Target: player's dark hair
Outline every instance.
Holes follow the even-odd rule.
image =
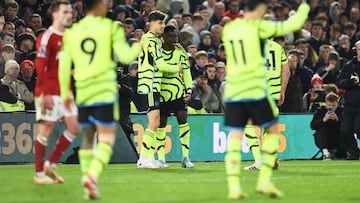
[[[160,20],[162,21],[166,18],[166,14],[160,11],[156,10],[152,11],[149,15],[149,22]]]
[[[70,2],[67,0],[56,0],[52,2],[50,6],[50,8],[51,12],[55,12],[59,11],[61,5],[70,5]],[[33,17],[37,17],[39,16],[35,16]]]
[[[246,6],[247,4],[247,7],[249,11],[253,11],[261,4],[267,5],[266,2],[266,0],[248,0]]]
[[[170,32],[177,31],[175,27],[176,26],[170,25],[166,25],[164,29],[164,34],[166,34]]]
[[[82,3],[83,1],[84,10],[87,11],[93,10],[98,4],[103,3],[103,0],[83,0]]]

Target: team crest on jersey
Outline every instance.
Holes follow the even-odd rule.
[[[37,56],[40,57],[46,57],[46,45],[42,45],[39,49],[39,51]]]

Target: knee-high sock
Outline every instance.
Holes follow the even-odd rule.
[[[261,161],[261,154],[258,141],[256,134],[255,129],[253,125],[246,125],[245,130],[246,141],[251,151],[255,161]]]
[[[156,140],[157,152],[158,160],[159,160],[165,161],[165,149],[166,133],[165,128],[158,128],[157,131],[156,136]]]
[[[63,154],[67,149],[76,137],[76,136],[71,134],[69,131],[65,130],[62,135],[58,138],[57,142],[53,150],[48,159],[50,163],[55,163],[60,159]]]
[[[94,176],[97,180],[104,168],[109,162],[113,151],[111,146],[107,144],[99,142],[97,145],[97,147],[94,153],[94,156],[90,163],[88,170],[88,173]]]
[[[150,158],[154,158],[155,141],[156,133],[157,132],[152,131],[147,128],[144,133],[142,141],[142,147],[140,153],[140,155]]]
[[[265,141],[262,147],[262,153],[263,151],[262,158],[262,166],[259,173],[259,177],[258,181],[261,182],[270,182],[272,175],[273,167],[275,163],[277,149],[279,145],[279,139],[277,134],[267,134],[265,138]]]
[[[240,174],[241,160],[241,156],[240,152],[241,150],[242,144],[240,139],[230,139],[229,142],[226,153],[225,158],[225,165],[227,177],[228,186],[229,190],[240,189]]]
[[[44,136],[40,135],[38,135],[35,141],[34,148],[35,146],[35,171],[36,173],[40,173],[43,172],[45,156],[46,154],[46,150],[48,143],[48,138]]]
[[[188,123],[184,123],[179,125],[179,132],[180,140],[182,148],[182,157],[189,157],[190,141],[190,131]]]
[[[78,152],[79,159],[82,175],[83,173],[83,176],[87,175],[89,168],[89,166],[91,162],[94,157],[94,154],[92,149],[80,149]]]

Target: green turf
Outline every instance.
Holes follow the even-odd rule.
[[[126,203],[137,202],[167,202],[172,203],[213,202],[234,202],[226,200],[226,186],[223,162],[213,162],[203,163],[195,162],[196,169],[179,169],[179,163],[171,163],[169,169],[148,170],[144,169],[136,169],[135,164],[113,164],[108,166],[100,179],[99,186],[102,197],[98,202],[122,202]],[[273,199],[255,194],[254,189],[258,173],[257,171],[242,171],[242,186],[249,196],[247,199],[238,201],[249,202],[282,202],[293,203],[322,202],[327,203],[332,202],[336,203],[347,202],[360,202],[360,161],[282,161],[279,170],[275,171],[273,180],[278,188],[284,191],[285,197],[281,199]],[[32,185],[33,165],[0,165],[0,203],[16,202],[53,203],[63,203],[86,202],[82,197],[82,186],[80,182],[79,165],[59,165],[59,170],[65,179],[65,183],[61,185]],[[252,162],[243,162],[244,166]]]

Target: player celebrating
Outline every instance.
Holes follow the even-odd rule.
[[[277,112],[275,102],[267,95],[267,82],[265,78],[265,64],[263,40],[271,37],[285,34],[292,31],[298,30],[302,26],[306,19],[309,11],[309,7],[306,3],[302,3],[299,7],[296,15],[286,21],[276,23],[261,19],[267,9],[266,0],[252,0],[247,2],[247,11],[242,19],[237,19],[232,21],[225,25],[222,34],[222,38],[225,47],[227,66],[226,70],[227,74],[227,83],[225,88],[224,97],[226,103],[225,118],[225,125],[230,128],[229,141],[225,158],[225,162],[228,185],[228,199],[237,199],[245,197],[245,193],[241,189],[240,181],[241,141],[244,127],[250,118],[254,124],[264,128],[267,133],[265,141],[262,147],[262,163],[256,188],[256,192],[274,197],[282,196],[282,192],[273,186],[271,181],[272,171],[276,158],[275,154],[279,143],[277,124]]]
[[[182,66],[177,61],[176,65],[170,65],[165,62],[162,53],[162,43],[159,37],[164,31],[166,15],[159,11],[155,10],[149,14],[150,27],[148,32],[142,36],[141,41],[143,49],[138,58],[138,62],[139,66],[138,71],[138,92],[143,103],[139,112],[147,112],[148,120],[148,126],[144,133],[142,141],[142,146],[139,159],[137,163],[137,168],[158,168],[167,167],[157,163],[154,158],[154,150],[156,146],[155,139],[157,130],[160,124],[160,87],[162,72],[182,72]]]
[[[116,65],[113,59],[113,54],[119,57],[122,63],[129,63],[137,57],[140,50],[140,46],[136,42],[131,48],[126,41],[126,37],[124,31],[117,23],[105,18],[106,10],[106,5],[103,0],[88,0],[83,2],[86,9],[86,16],[71,28],[65,32],[60,63],[59,76],[61,92],[61,96],[64,100],[66,108],[73,101],[69,90],[72,68],[73,64],[73,76],[75,81],[76,95],[76,102],[79,109],[79,121],[84,134],[82,144],[79,153],[80,166],[83,173],[84,194],[84,198],[98,199],[100,196],[97,185],[98,178],[102,172],[104,167],[110,160],[112,153],[112,147],[115,141],[116,122],[118,114],[118,102],[116,75],[115,69]],[[92,149],[95,130],[98,134],[98,141],[95,152]]]
[[[36,137],[35,144],[35,170],[36,174],[34,180],[34,184],[46,184],[63,183],[64,179],[59,174],[55,164],[61,157],[71,143],[80,132],[80,128],[77,121],[77,107],[72,103],[70,111],[66,111],[63,105],[63,101],[60,97],[60,91],[58,79],[58,66],[59,52],[61,48],[63,33],[67,27],[71,26],[72,20],[72,11],[70,3],[65,0],[57,0],[52,3],[50,8],[52,13],[53,21],[52,25],[38,37],[37,44],[36,70],[37,76],[35,91],[36,118],[39,124],[39,132]],[[67,128],[59,138],[53,150],[48,159],[44,164],[45,155],[48,142],[54,130],[55,122],[62,118]]]
[[[270,97],[276,102],[278,106],[281,106],[284,101],[285,97],[286,88],[289,80],[290,72],[288,65],[287,58],[284,49],[276,42],[271,40],[267,40],[266,46],[267,54],[267,72],[268,86]],[[255,130],[253,125],[247,125],[245,128],[245,134],[247,143],[254,157],[255,163],[249,166],[244,167],[244,170],[256,170],[260,169],[261,165],[261,155]],[[277,158],[277,160],[274,167],[276,170],[279,164]]]
[[[162,51],[164,59],[168,64],[176,64],[180,63],[182,66],[183,73],[175,72],[176,73],[164,72],[161,80],[160,115],[160,126],[157,131],[157,136],[156,136],[158,160],[162,165],[167,166],[165,160],[165,139],[166,135],[165,128],[167,123],[167,119],[170,113],[174,112],[179,125],[179,133],[182,150],[182,167],[187,168],[192,168],[195,166],[189,161],[190,133],[189,125],[187,122],[187,114],[186,103],[190,102],[191,94],[192,80],[189,63],[188,55],[184,50],[177,47],[175,45],[178,41],[178,34],[176,28],[171,25],[167,25],[164,30],[163,39],[163,49]]]

